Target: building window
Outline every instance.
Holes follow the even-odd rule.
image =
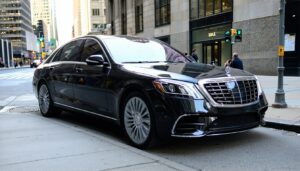
[[[170,24],[170,0],[155,0],[155,24],[156,28],[158,26],[167,25],[165,24]]]
[[[232,0],[222,0],[222,10],[223,12],[227,12],[232,11],[232,7],[233,6],[232,2],[233,4]]]
[[[92,15],[95,16],[99,16],[100,14],[100,9],[92,9]]]
[[[126,0],[122,0],[121,3],[121,22],[122,30],[122,34],[125,35],[127,34],[127,11]]]
[[[227,12],[232,12],[232,10],[233,0],[190,0],[190,19],[192,20],[209,16],[214,15],[215,15]]]
[[[136,33],[142,32],[143,30],[143,1],[141,0],[135,0],[135,19]]]

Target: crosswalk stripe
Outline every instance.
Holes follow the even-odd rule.
[[[33,73],[7,73],[3,74],[0,74],[0,80],[4,80],[7,79],[12,80],[14,79],[18,80],[23,79],[28,79],[33,77]]]

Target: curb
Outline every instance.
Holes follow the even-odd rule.
[[[269,121],[265,121],[265,125],[263,127],[278,129],[282,130],[291,131],[296,133],[300,133],[300,125],[285,123],[281,122]]]

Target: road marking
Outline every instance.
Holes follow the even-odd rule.
[[[19,79],[29,79],[33,77],[33,73],[27,73],[18,72],[14,73],[8,73],[0,74],[0,80],[5,80],[10,79],[8,80]]]
[[[5,106],[16,99],[16,96],[11,96],[3,100],[0,100],[0,106]]]
[[[4,108],[0,110],[0,113],[10,112],[8,111],[12,109],[16,107],[14,106],[5,106]]]

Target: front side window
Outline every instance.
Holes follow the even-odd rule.
[[[61,52],[58,52],[54,59],[54,61],[79,61],[80,59],[80,55],[82,51],[82,45],[84,41],[85,40],[81,39],[72,42],[64,46]]]
[[[111,55],[114,61],[118,63],[127,63],[158,62],[188,62],[184,55],[172,48],[166,44],[158,41],[141,38],[134,37],[130,37],[126,38],[119,37],[117,38],[111,38],[103,39],[103,41]]]
[[[136,29],[136,33],[142,32],[143,30],[143,1],[141,0],[135,0],[135,21]]]
[[[92,39],[87,39],[84,45],[83,51],[81,57],[81,61],[86,61],[87,58],[92,55],[103,55],[103,51],[98,42]]]
[[[155,24],[156,28],[158,26],[167,25],[165,24],[170,24],[170,0],[155,0]]]

